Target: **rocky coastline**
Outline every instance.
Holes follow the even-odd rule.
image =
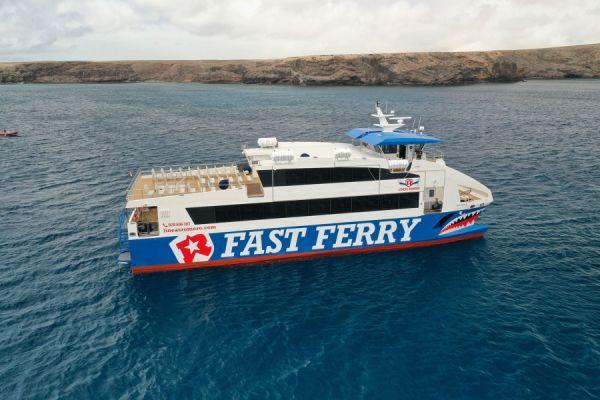
[[[483,82],[512,82],[529,79],[600,78],[600,44],[587,45],[525,50],[490,51],[484,52],[434,52],[309,56],[267,60],[145,61],[118,61],[104,62],[70,61],[0,63],[0,83],[110,83],[133,82],[188,82],[211,83],[277,84],[311,86],[322,85],[453,85]]]

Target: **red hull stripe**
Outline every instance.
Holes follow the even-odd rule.
[[[280,261],[304,259],[347,254],[354,254],[405,249],[431,246],[484,237],[484,232],[479,232],[471,234],[448,238],[400,244],[350,249],[329,250],[321,251],[299,253],[276,255],[251,257],[223,260],[194,263],[187,263],[132,267],[131,269],[133,274],[137,274],[172,271],[202,268],[231,266],[250,265]]]

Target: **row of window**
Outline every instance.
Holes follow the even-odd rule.
[[[347,197],[327,199],[318,199],[251,204],[245,204],[209,207],[202,207],[186,208],[194,224],[204,224],[266,219],[310,216],[357,212],[413,208],[419,207],[419,193],[402,193],[400,194],[393,194]]]
[[[258,170],[259,177],[264,187],[304,185],[334,183],[364,181],[370,181],[409,178],[414,178],[419,176],[408,172],[394,173],[387,169],[359,167],[338,167],[334,168],[315,168],[293,169],[269,170]]]

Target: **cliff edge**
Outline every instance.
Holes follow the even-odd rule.
[[[166,82],[243,83],[306,85],[450,85],[481,82],[507,82],[539,78],[549,79],[564,78],[600,78],[600,44],[525,50],[474,52],[432,52],[311,56],[266,60],[186,61],[43,62],[0,63],[0,83],[77,83],[161,81]]]

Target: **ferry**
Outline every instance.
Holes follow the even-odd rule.
[[[476,223],[482,212],[493,200],[491,191],[480,182],[446,165],[442,153],[430,149],[431,145],[445,141],[424,132],[423,126],[410,117],[397,117],[393,111],[384,112],[378,102],[373,115],[379,122],[372,127],[352,129],[345,134],[352,139],[345,142],[288,142],[272,137],[258,139],[258,148],[243,148],[244,162],[226,164],[152,168],[138,171],[133,177],[127,191],[127,201],[119,222],[120,263],[127,265],[134,274],[237,265],[402,249],[444,244],[482,237],[487,229],[486,225]]]

